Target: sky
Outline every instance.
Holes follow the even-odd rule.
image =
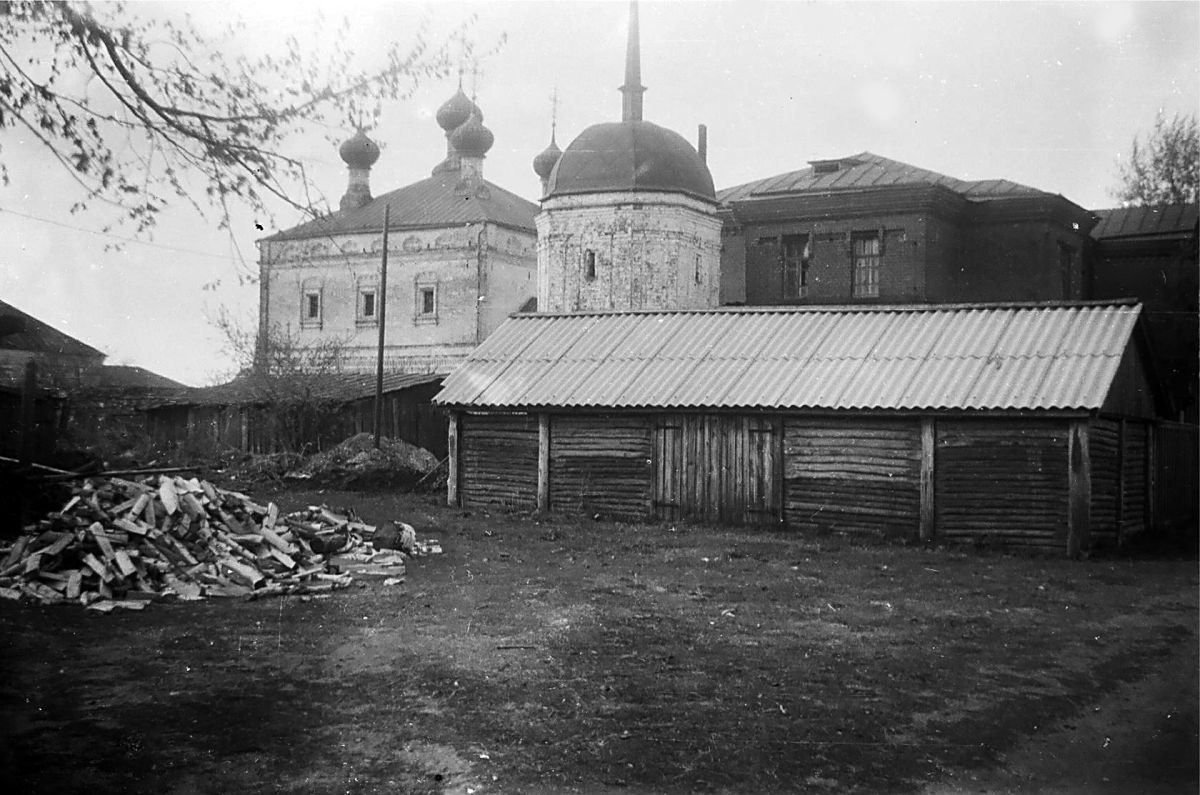
[[[717,2],[672,0],[640,4],[644,117],[695,141],[699,123],[708,127],[708,164],[718,189],[806,167],[807,161],[870,152],[966,180],[1002,178],[1059,194],[1090,210],[1113,206],[1118,159],[1127,156],[1134,136],[1151,128],[1156,114],[1197,113],[1200,102],[1200,2]],[[208,385],[231,375],[237,366],[213,320],[224,310],[252,329],[257,315],[257,238],[302,221],[297,211],[279,207],[268,218],[237,209],[228,232],[184,205],[167,212],[151,237],[124,241],[99,232],[114,216],[102,208],[71,214],[80,191],[61,167],[17,129],[0,129],[10,183],[0,187],[0,299],[107,353],[107,364],[134,364],[190,385]],[[553,94],[557,92],[557,141],[562,148],[590,124],[619,120],[628,4],[624,2],[349,3],[136,3],[136,12],[145,17],[191,15],[202,29],[241,15],[248,25],[233,45],[251,54],[279,48],[288,33],[319,47],[324,27],[346,15],[360,63],[368,66],[391,41],[409,41],[420,13],[431,13],[435,37],[475,13],[472,35],[481,50],[505,37],[465,86],[474,92],[496,141],[484,164],[484,178],[536,202],[540,188],[531,160],[549,143]],[[370,177],[375,196],[425,178],[445,154],[445,139],[433,116],[457,85],[452,77],[422,85],[410,99],[389,103],[372,135],[384,150]],[[334,206],[346,188],[346,168],[327,138],[340,130],[316,129],[289,142],[289,153],[303,161],[317,186]]]

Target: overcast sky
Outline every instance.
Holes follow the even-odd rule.
[[[695,140],[698,123],[709,126],[708,162],[718,189],[807,166],[807,161],[868,151],[963,179],[1005,178],[1058,194],[1090,209],[1112,206],[1118,156],[1127,155],[1134,134],[1149,129],[1157,111],[1196,113],[1200,95],[1200,3],[960,2],[921,3],[677,2],[641,3],[642,63],[646,118]],[[234,218],[234,239],[181,206],[162,220],[151,241],[127,243],[121,252],[103,250],[113,239],[94,232],[113,219],[101,211],[72,215],[68,208],[80,197],[72,180],[17,131],[3,129],[3,153],[12,183],[0,189],[0,298],[109,354],[108,364],[136,364],[189,384],[207,384],[233,367],[210,320],[222,305],[252,325],[257,311],[257,287],[237,276],[257,272],[256,221],[271,231],[300,221],[294,210],[277,213],[275,226],[246,212]],[[507,33],[506,44],[482,64],[476,94],[496,142],[483,166],[486,179],[535,201],[539,185],[530,161],[549,141],[552,91],[559,92],[558,141],[563,148],[589,124],[619,120],[627,2],[434,2],[435,27],[444,31],[476,12],[475,38],[486,44]],[[421,8],[415,3],[258,4],[174,3],[167,7],[138,4],[139,13],[178,15],[185,8],[204,26],[240,14],[250,25],[240,44],[249,54],[276,47],[289,31],[311,36],[318,7],[331,17],[348,14],[365,63],[390,40],[408,41]],[[376,195],[426,177],[444,155],[445,141],[432,116],[456,86],[451,80],[424,86],[412,100],[389,106],[373,136],[385,149],[370,178]],[[333,205],[346,188],[345,168],[320,129],[294,146]]]

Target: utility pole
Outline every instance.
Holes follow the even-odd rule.
[[[387,284],[388,244],[390,213],[390,205],[385,205],[382,260],[377,312],[378,318],[378,339],[376,385],[374,412],[374,448],[380,449],[383,411],[383,383]]]

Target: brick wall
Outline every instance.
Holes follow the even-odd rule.
[[[553,197],[545,202],[536,220],[538,232],[538,308],[544,312],[608,310],[712,308],[719,304],[721,225],[713,206],[676,193],[619,193]]]

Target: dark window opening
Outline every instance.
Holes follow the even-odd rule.
[[[879,285],[882,262],[882,248],[879,232],[855,233],[852,236],[853,260],[853,298],[879,298]]]
[[[586,250],[584,254],[584,273],[586,281],[593,281],[596,277],[596,253],[592,250]]]
[[[781,254],[782,278],[782,294],[784,299],[806,299],[808,291],[810,247],[808,235],[787,235],[782,237]]]
[[[364,319],[369,319],[375,317],[376,308],[375,304],[376,296],[374,292],[362,292],[362,315]]]
[[[435,313],[435,292],[433,288],[423,288],[421,291],[421,313],[427,315]]]
[[[319,321],[321,318],[320,303],[320,292],[309,292],[305,294],[305,320],[310,321]]]

